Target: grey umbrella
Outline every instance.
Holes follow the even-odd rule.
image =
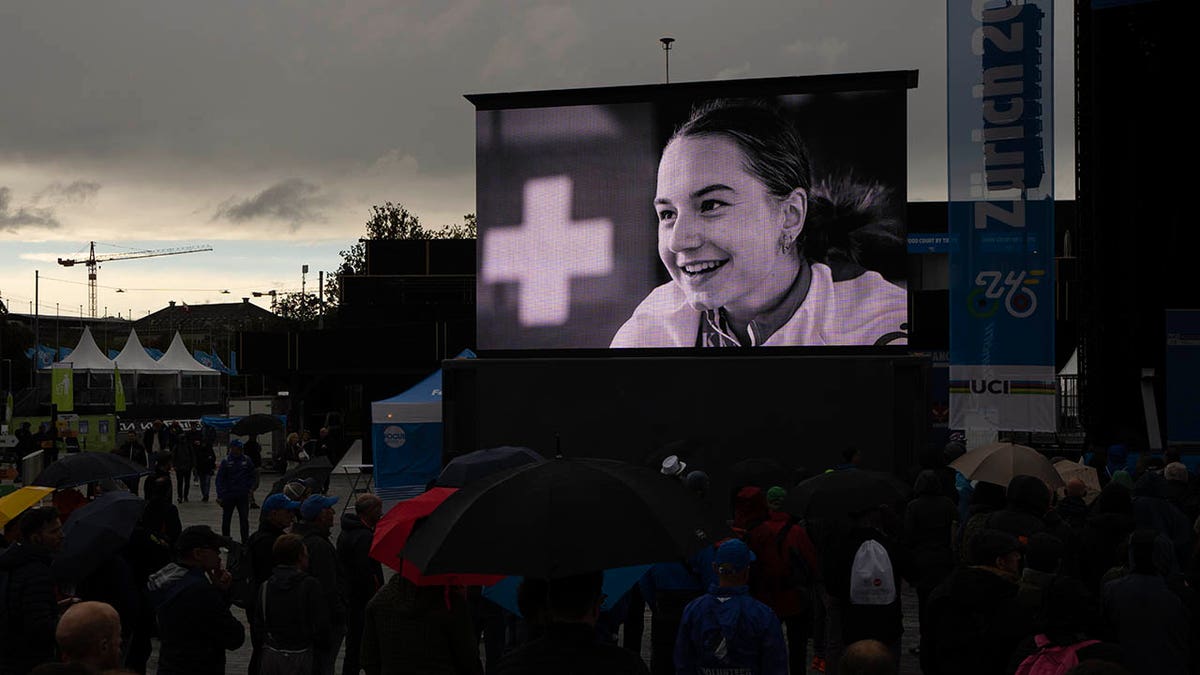
[[[1036,477],[1043,481],[1052,491],[1065,485],[1063,479],[1048,458],[1033,448],[1012,443],[1000,442],[970,450],[948,465],[970,479],[1000,485],[1006,487],[1014,476],[1027,475]]]

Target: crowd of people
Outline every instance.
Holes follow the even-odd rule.
[[[797,517],[785,505],[798,476],[779,476],[779,484],[734,486],[727,534],[687,558],[656,563],[618,599],[604,596],[604,571],[553,579],[524,578],[517,591],[518,615],[490,602],[477,587],[425,585],[384,569],[369,553],[385,506],[374,494],[362,494],[339,517],[320,480],[291,481],[262,499],[254,532],[245,523],[258,474],[245,446],[234,442],[214,470],[224,531],[179,522],[180,473],[196,471],[206,441],[185,435],[182,442],[156,428],[145,459],[152,472],[130,486],[111,480],[55,493],[54,505],[29,509],[6,530],[0,561],[0,673],[146,673],[157,643],[157,673],[226,673],[228,652],[250,645],[249,674],[316,673],[427,673],[523,675],[537,673],[828,674],[899,673],[905,626],[919,626],[910,651],[926,675],[1064,673],[1200,673],[1200,604],[1199,483],[1177,456],[1143,457],[1131,470],[1118,446],[1096,461],[1099,492],[1074,479],[1057,491],[1032,476],[1015,476],[1006,486],[970,481],[947,465],[965,450],[954,443],[923,461],[908,499],[824,518]],[[64,579],[55,565],[68,513],[105,492],[140,489],[146,505],[127,543],[81,578]],[[708,491],[707,475],[680,472],[678,477],[696,494]],[[860,471],[856,452],[829,472]],[[241,519],[240,542],[229,537],[233,510]],[[650,617],[648,660],[642,659],[645,616]],[[916,597],[916,615],[905,616],[909,589]],[[180,449],[193,459],[180,469]]]

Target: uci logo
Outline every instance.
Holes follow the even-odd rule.
[[[969,383],[971,393],[980,394],[984,393],[999,394],[1006,394],[1010,393],[1010,382],[1007,380],[970,380]]]
[[[402,427],[392,425],[384,429],[383,434],[383,438],[386,445],[391,448],[398,448],[404,445],[406,441],[405,433]]]

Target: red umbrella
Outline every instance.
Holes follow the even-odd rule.
[[[419,569],[408,560],[401,557],[401,553],[418,521],[428,516],[458,488],[434,487],[428,491],[394,506],[377,523],[369,553],[372,558],[400,573],[405,578],[418,585],[444,585],[487,586],[502,580],[504,576],[476,574],[454,574],[422,575]]]

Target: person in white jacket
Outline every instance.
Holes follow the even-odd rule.
[[[906,344],[907,332],[907,295],[905,290],[859,264],[862,250],[871,245],[903,246],[902,228],[885,214],[886,188],[847,180],[813,183],[811,162],[799,134],[779,112],[765,104],[742,100],[714,100],[700,106],[669,140],[660,159],[654,204],[658,215],[658,252],[672,280],[650,292],[613,338],[611,347],[692,347]]]

